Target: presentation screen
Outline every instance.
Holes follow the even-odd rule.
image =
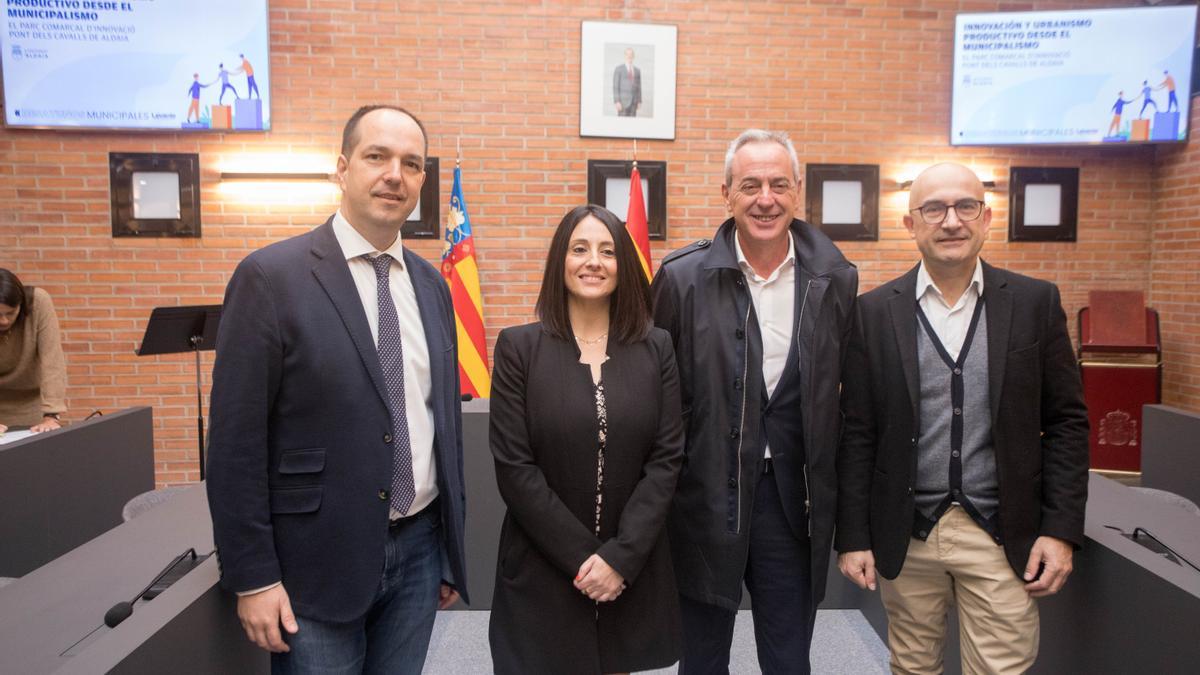
[[[1175,142],[1186,141],[1197,6],[964,14],[956,16],[950,141],[952,145],[1076,144]]]
[[[270,91],[267,0],[0,0],[4,7],[0,37],[5,121],[10,127],[220,131],[262,131],[270,129]]]

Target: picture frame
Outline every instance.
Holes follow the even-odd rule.
[[[1079,181],[1079,167],[1011,167],[1009,185],[1009,242],[1076,242],[1077,236]]]
[[[582,21],[581,26],[580,92],[580,136],[675,140],[677,46],[677,27],[673,25],[591,21]]]
[[[199,156],[195,153],[131,153],[109,152],[109,161],[111,226],[113,237],[156,237],[201,238],[199,173]]]
[[[834,241],[878,241],[879,232],[880,171],[878,165],[856,164],[807,164],[805,176],[805,193],[806,219]]]
[[[438,157],[427,157],[425,161],[425,178],[417,205],[401,228],[401,237],[405,239],[442,239],[440,201],[440,161]]]
[[[633,165],[631,160],[587,160],[587,189],[588,203],[600,205],[611,211],[624,223],[627,215],[630,177]],[[665,161],[646,161],[638,160],[637,165],[643,185],[643,196],[647,203],[646,215],[649,240],[666,240],[666,190],[667,182]]]

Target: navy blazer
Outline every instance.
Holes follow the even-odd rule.
[[[315,230],[256,251],[239,264],[227,287],[213,376],[208,466],[208,493],[224,588],[234,592],[255,589],[282,580],[297,614],[328,621],[347,621],[365,613],[379,585],[388,528],[388,497],[393,458],[388,393],[364,308],[329,220]],[[405,247],[402,258],[413,283],[430,357],[444,574],[466,600],[464,553],[464,491],[456,333],[449,289],[434,268]]]

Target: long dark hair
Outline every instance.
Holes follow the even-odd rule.
[[[11,330],[19,325],[30,315],[30,304],[27,298],[27,290],[16,275],[7,269],[0,268],[0,304],[19,308],[18,316]]]
[[[547,332],[563,339],[570,339],[572,334],[567,306],[568,294],[564,280],[566,255],[571,236],[576,226],[589,215],[602,222],[612,235],[617,265],[617,284],[610,301],[609,336],[618,342],[627,343],[644,339],[652,324],[650,289],[631,238],[623,224],[613,213],[598,205],[589,204],[574,208],[563,217],[554,233],[547,255],[544,275],[536,306],[536,313]]]

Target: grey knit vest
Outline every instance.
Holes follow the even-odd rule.
[[[971,345],[964,343],[961,351],[967,354],[962,364],[963,398],[961,406],[954,406],[952,391],[953,368],[947,364],[918,318],[918,344],[920,391],[920,436],[918,441],[915,501],[918,512],[930,520],[939,518],[938,506],[951,496],[951,500],[962,503],[962,494],[984,519],[994,518],[998,507],[998,486],[990,415],[988,379],[986,308],[981,308],[974,335],[967,335]],[[962,436],[959,448],[954,448],[953,420],[956,414],[962,416]],[[961,494],[951,495],[953,474],[961,460]]]

